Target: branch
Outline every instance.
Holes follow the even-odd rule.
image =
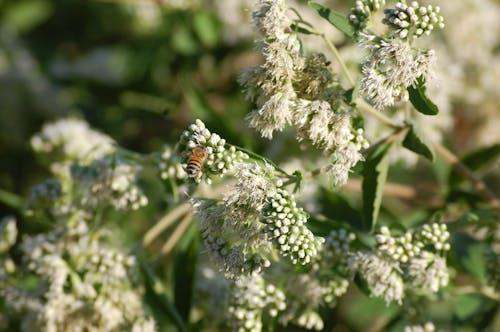
[[[458,157],[449,150],[440,144],[436,143],[433,143],[434,148],[437,153],[446,161],[451,164],[452,167],[472,184],[474,189],[495,209],[500,210],[500,201],[492,191],[488,188],[484,182],[477,176],[464,164],[460,161]]]
[[[163,232],[167,228],[172,224],[179,218],[184,215],[190,210],[191,206],[188,202],[184,202],[172,210],[168,212],[165,216],[152,227],[147,231],[143,237],[143,246],[147,246]]]
[[[192,216],[192,212],[188,212],[184,217],[169,238],[160,251],[160,255],[168,256],[177,243],[191,223],[193,219]]]

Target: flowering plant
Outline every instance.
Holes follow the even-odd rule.
[[[163,331],[173,327],[182,331],[221,327],[236,331],[309,330],[330,330],[345,323],[354,330],[366,329],[351,313],[357,302],[372,306],[388,317],[376,322],[380,330],[431,331],[454,328],[462,322],[494,330],[498,320],[500,253],[498,249],[499,199],[475,171],[492,162],[500,153],[498,144],[479,150],[461,160],[441,143],[442,128],[430,124],[445,111],[435,97],[440,73],[439,53],[432,47],[443,35],[447,18],[439,6],[416,1],[358,0],[344,13],[315,2],[304,4],[281,0],[257,0],[250,12],[259,61],[242,69],[237,80],[251,110],[239,119],[264,140],[266,149],[253,149],[229,129],[220,115],[201,117],[187,124],[176,140],[146,153],[134,152],[75,116],[50,122],[31,138],[31,146],[51,176],[33,187],[28,197],[15,202],[1,191],[0,200],[18,211],[17,217],[5,216],[0,223],[0,295],[2,307],[15,319],[0,316],[0,323],[27,331]],[[406,184],[420,170],[440,176],[440,188],[433,181],[431,198],[421,193],[418,179]],[[164,216],[144,229],[134,223],[134,235],[127,234],[120,222],[145,214],[151,219],[163,211]],[[431,312],[432,306],[451,303],[450,298],[459,299],[448,316]],[[195,109],[202,99],[191,89],[185,89],[189,106]],[[208,19],[202,15],[194,26],[204,26]],[[199,38],[209,47],[210,34]],[[482,317],[478,324],[472,320],[475,315]]]

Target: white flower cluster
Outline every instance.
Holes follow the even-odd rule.
[[[449,242],[450,238],[450,233],[448,232],[446,224],[440,223],[434,223],[430,224],[426,224],[422,226],[422,228],[418,234],[420,239],[425,245],[429,245],[433,246],[436,250],[441,251],[446,251],[450,250],[450,246]]]
[[[254,277],[240,279],[234,284],[234,288],[231,294],[229,308],[229,318],[230,324],[234,331],[242,332],[246,331],[257,332],[261,331],[263,326],[262,317],[264,310],[271,317],[276,317],[278,313],[286,308],[285,295],[281,290],[271,283],[267,282],[260,276],[252,276]]]
[[[406,263],[413,258],[419,254],[424,246],[422,242],[415,242],[413,238],[413,234],[411,232],[407,232],[403,235],[399,237],[392,236],[388,227],[384,226],[380,230],[379,234],[376,235],[377,248],[378,250],[392,259],[401,263]]]
[[[169,178],[181,180],[187,178],[187,175],[184,168],[183,168],[181,159],[168,144],[162,148],[157,165],[159,169],[161,178],[165,179]]]
[[[274,168],[269,165],[260,166],[256,164],[243,163],[238,165],[236,174],[237,182],[221,202],[209,201],[194,201],[199,216],[201,233],[208,251],[219,268],[225,273],[227,278],[238,278],[242,275],[260,273],[263,269],[271,265],[269,258],[278,253],[291,259],[292,263],[304,265],[310,263],[317,254],[323,239],[315,237],[305,225],[307,217],[304,211],[297,207],[294,198],[281,188],[281,180],[276,180]]]
[[[422,6],[416,1],[412,1],[410,5],[406,5],[406,0],[403,0],[396,3],[395,8],[388,8],[384,10],[385,16],[383,22],[392,29],[393,29],[396,36],[402,39],[409,38],[416,38],[424,35],[429,35],[435,28],[443,29],[445,26],[443,16],[440,15],[440,6],[433,7],[432,5]]]
[[[254,21],[261,34],[262,52],[266,62],[262,65],[250,68],[243,72],[240,81],[246,89],[248,98],[255,101],[258,108],[248,115],[250,126],[258,129],[264,138],[272,138],[274,131],[282,131],[288,124],[298,128],[297,140],[309,139],[315,145],[329,154],[336,154],[334,164],[336,171],[329,174],[335,175],[335,184],[343,184],[349,170],[361,159],[360,148],[368,144],[352,126],[349,106],[344,101],[344,92],[328,69],[328,62],[323,54],[314,54],[304,57],[300,52],[300,44],[295,34],[291,33],[289,28],[291,21],[286,15],[286,5],[284,0],[277,1],[261,1],[258,10],[254,12]]]
[[[268,205],[263,211],[262,221],[266,224],[265,231],[283,256],[290,258],[293,264],[299,264],[304,265],[310,263],[312,258],[314,258],[318,253],[319,248],[324,241],[323,237],[315,237],[313,233],[305,226],[308,216],[302,209],[297,207],[294,197],[286,191],[282,189],[277,189],[275,193],[267,196]]]
[[[500,291],[500,255],[495,253],[492,248],[486,252],[486,277],[488,285],[489,285],[498,292]]]
[[[39,280],[40,288],[32,293],[11,287],[3,291],[5,302],[10,304],[12,309],[26,314],[22,323],[28,330],[51,331],[61,331],[69,329],[77,331],[91,330],[100,331],[114,331],[120,329],[127,329],[135,331],[155,331],[154,321],[146,316],[143,310],[140,293],[135,287],[134,258],[102,245],[98,234],[92,234],[84,220],[77,219],[64,226],[58,226],[53,231],[37,235],[24,237],[20,247],[27,270],[34,274]]]
[[[193,155],[193,149],[200,147],[203,148],[206,155],[204,158],[197,158],[201,164],[200,175],[204,174],[207,183],[211,183],[210,175],[217,175],[222,176],[233,168],[235,164],[248,159],[248,155],[240,151],[236,150],[234,146],[226,148],[226,141],[218,135],[209,131],[201,120],[196,119],[195,123],[190,125],[189,128],[182,133],[179,144],[180,144],[183,161],[182,167],[187,170],[189,162]],[[195,181],[199,181],[199,177],[195,177]]]
[[[450,249],[448,232],[445,224],[433,223],[424,225],[415,231],[409,231],[398,237],[391,235],[390,230],[384,226],[376,236],[377,249],[372,252],[359,252],[351,255],[350,266],[352,272],[358,271],[367,282],[374,296],[383,296],[387,303],[394,301],[401,303],[404,296],[405,286],[414,291],[435,293],[448,284],[449,274],[444,255],[446,251]]]
[[[314,311],[309,311],[304,313],[294,320],[294,324],[295,323],[299,326],[309,330],[315,329],[314,330],[320,331],[324,328],[324,324],[323,321],[318,313]]]
[[[328,174],[330,175],[335,185],[342,185],[346,183],[350,169],[363,159],[361,150],[369,146],[368,142],[363,135],[363,129],[360,128],[356,130],[352,128],[350,115],[346,112],[334,112],[329,103],[323,100],[319,100],[311,101],[303,99],[298,99],[294,114],[294,123],[298,129],[298,140],[307,139],[311,140],[313,144],[325,150],[325,152],[331,153],[331,163]]]
[[[350,269],[354,271],[358,271],[361,276],[366,280],[368,287],[373,295],[379,297],[383,297],[387,304],[394,301],[401,305],[404,294],[404,284],[400,267],[397,261],[395,261],[379,253],[367,252],[360,251],[351,256],[350,265]]]
[[[242,275],[252,274],[261,272],[263,268],[269,267],[271,263],[267,257],[270,256],[271,246],[263,231],[263,225],[259,222],[262,210],[266,203],[267,194],[274,192],[281,183],[274,178],[274,168],[268,165],[261,166],[254,164],[240,163],[236,168],[237,182],[231,191],[226,194],[221,204],[208,201],[195,202],[200,222],[201,234],[208,251],[217,265],[225,274],[229,278],[236,278]]]
[[[344,227],[337,230],[332,230],[326,238],[326,240],[321,252],[319,264],[324,266],[329,270],[334,270],[344,277],[349,274],[348,268],[349,262],[349,256],[352,251],[352,242],[356,239],[356,235],[352,232],[348,232]]]
[[[423,325],[419,325],[405,326],[404,331],[405,332],[435,332],[436,330],[435,325],[431,322],[427,322]]]
[[[386,0],[357,0],[355,3],[355,7],[351,8],[351,11],[348,17],[350,24],[354,27],[356,31],[360,31],[365,29],[372,13],[379,10],[385,6]]]
[[[448,285],[449,279],[449,274],[445,258],[428,251],[422,251],[422,253],[416,257],[412,258],[409,263],[407,269],[407,275],[411,285],[415,289],[424,292],[429,292],[436,293],[439,289]]]
[[[362,66],[362,77],[360,89],[361,94],[379,110],[392,106],[398,102],[405,101],[409,99],[407,88],[409,86],[415,85],[420,75],[425,78],[429,77],[431,66],[436,58],[433,50],[421,50],[413,49],[407,42],[395,39],[387,41],[368,36],[365,44],[370,51],[370,55],[364,62]]]
[[[115,142],[109,137],[90,128],[88,124],[82,120],[69,118],[60,120],[44,125],[40,133],[34,135],[31,139],[31,145],[35,152],[45,155],[51,163],[51,170],[55,173],[64,172],[65,166],[75,161],[82,163],[88,163],[114,152],[114,146]]]
[[[259,109],[252,112],[247,117],[251,126],[260,130],[262,135],[267,138],[272,138],[273,132],[283,130],[285,126],[290,124],[292,119],[292,105],[296,95],[293,86],[293,79],[298,69],[302,67],[302,62],[299,55],[300,43],[296,35],[287,32],[292,22],[286,15],[287,7],[284,0],[259,0],[258,9],[252,13],[254,24],[260,33],[260,45],[265,61],[263,65],[247,69],[241,76],[241,82],[246,88],[247,96],[250,100],[255,100]]]
[[[239,233],[232,228],[227,226],[226,219],[226,207],[217,203],[200,201],[195,203],[196,208],[200,223],[200,234],[204,242],[205,248],[210,257],[227,278],[232,279],[236,279],[246,275],[254,275],[260,273],[263,268],[269,267],[271,263],[266,257],[269,255],[265,240],[256,232],[256,236],[247,239],[241,238]],[[249,224],[249,228],[253,226]]]
[[[79,190],[81,202],[76,202],[84,207],[92,208],[104,202],[111,205],[120,210],[125,210],[129,209],[136,210],[148,204],[148,200],[137,183],[138,179],[138,175],[141,170],[141,166],[131,164],[123,160],[116,156],[111,156],[106,158],[98,159],[88,166],[81,166],[75,163],[71,168],[71,174],[74,181]]]

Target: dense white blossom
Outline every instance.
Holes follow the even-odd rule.
[[[315,237],[313,233],[305,226],[308,216],[302,209],[297,207],[294,198],[283,189],[279,189],[273,194],[268,194],[268,198],[267,205],[263,212],[262,221],[267,225],[264,229],[268,236],[273,242],[283,256],[290,258],[293,264],[308,264],[318,253],[319,248],[324,241],[322,237]]]
[[[114,156],[106,158],[99,159],[88,166],[81,166],[76,164],[71,167],[71,174],[80,195],[80,202],[75,202],[83,207],[91,208],[104,203],[112,205],[117,209],[125,210],[128,209],[136,210],[148,204],[148,200],[141,189],[138,185],[138,176],[141,170],[141,166],[133,164]]]
[[[365,29],[367,25],[372,13],[379,10],[385,6],[385,0],[357,0],[348,17],[350,23],[357,31]]]
[[[35,291],[26,291],[12,287],[3,290],[1,294],[13,310],[25,313],[22,324],[25,331],[60,331],[70,329],[74,331],[96,330],[101,331],[114,331],[121,328],[125,328],[135,331],[155,331],[154,321],[147,317],[143,311],[140,292],[136,287],[135,262],[134,258],[102,244],[99,234],[91,233],[85,221],[77,217],[64,225],[60,225],[50,232],[24,237],[20,247],[25,267],[39,279],[41,287]]]
[[[267,0],[258,1],[257,9],[253,13],[253,21],[260,34],[260,38],[258,42],[265,60],[263,65],[247,69],[243,73],[240,78],[240,82],[247,90],[247,97],[256,101],[258,109],[251,112],[247,118],[251,126],[257,128],[265,138],[272,138],[274,131],[282,131],[286,125],[291,124],[293,103],[296,96],[293,86],[293,81],[295,74],[303,65],[303,60],[299,55],[300,43],[296,35],[287,32],[291,22],[287,15],[287,7],[284,0],[271,1]]]
[[[422,251],[419,256],[411,259],[408,265],[408,276],[414,289],[426,292],[437,292],[440,288],[448,285],[449,278],[449,274],[445,259],[427,251]]]
[[[395,8],[388,8],[384,10],[385,16],[383,22],[392,29],[395,36],[402,39],[419,37],[423,35],[428,35],[435,29],[443,29],[445,25],[443,16],[440,15],[440,7],[435,7],[431,5],[423,6],[416,1],[411,1],[410,5],[406,5],[406,0],[403,0],[396,3]]]
[[[402,277],[402,271],[398,262],[377,253],[365,252],[357,252],[350,257],[350,266],[351,270],[359,272],[361,276],[365,279],[372,294],[375,296],[383,298],[387,304],[393,301],[401,304],[404,297],[404,285]]]
[[[303,99],[298,99],[294,114],[294,123],[298,129],[298,136],[300,140],[305,139],[311,140],[313,144],[323,149],[331,154],[331,164],[328,173],[331,177],[334,184],[339,185],[345,184],[347,180],[349,171],[363,158],[361,150],[368,147],[369,144],[363,135],[363,129],[360,128],[356,130],[351,126],[351,116],[346,112],[335,112],[331,107],[330,103],[323,100],[319,100],[311,101]]]
[[[83,164],[88,163],[105,156],[113,152],[115,142],[108,136],[92,129],[89,126],[85,121],[71,118],[63,119],[44,125],[41,131],[31,138],[31,145],[35,152],[46,156],[51,163],[51,169],[54,173],[63,172],[66,164],[77,161]]]
[[[243,278],[235,282],[230,298],[228,311],[229,317],[229,323],[234,330],[240,332],[247,331],[258,332],[262,330],[263,326],[262,317],[265,311],[270,317],[276,317],[278,313],[286,308],[285,295],[282,290],[271,283],[267,282],[260,276],[255,276],[248,278]]]
[[[180,142],[180,152],[182,159],[182,166],[186,171],[189,160],[195,148],[200,147],[204,149],[206,153],[206,157],[202,159],[201,171],[200,175],[203,175],[208,184],[212,182],[210,176],[217,175],[221,177],[230,170],[238,163],[248,158],[247,154],[237,150],[234,146],[226,147],[226,141],[217,134],[209,131],[201,120],[196,119],[194,123],[189,126],[181,135]],[[199,181],[201,177],[195,177],[195,181]]]
[[[433,50],[420,50],[414,49],[406,42],[398,40],[392,40],[386,41],[382,39],[373,39],[367,38],[365,45],[369,49],[370,53],[368,57],[362,65],[362,76],[360,90],[361,94],[378,109],[382,110],[399,102],[408,100],[408,96],[407,87],[416,84],[417,80],[420,76],[427,77],[430,75],[431,67],[435,56]]]

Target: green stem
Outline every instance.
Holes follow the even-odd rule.
[[[230,147],[234,147],[235,149],[245,153],[252,157],[265,163],[267,163],[271,165],[279,172],[283,174],[288,178],[295,178],[291,175],[290,175],[272,161],[251,151],[233,144],[227,143],[225,144]]]
[[[341,68],[342,71],[346,77],[352,87],[356,86],[355,85],[355,81],[351,76],[347,68],[345,63],[341,57],[340,54],[334,44],[327,38],[325,34],[321,33],[317,34],[323,39],[329,48],[332,52],[335,58],[339,64]]]
[[[385,115],[381,112],[375,109],[369,104],[364,100],[361,98],[356,98],[355,102],[359,109],[363,110],[364,111],[374,117],[375,117],[388,126],[397,129],[404,127],[395,121]]]

